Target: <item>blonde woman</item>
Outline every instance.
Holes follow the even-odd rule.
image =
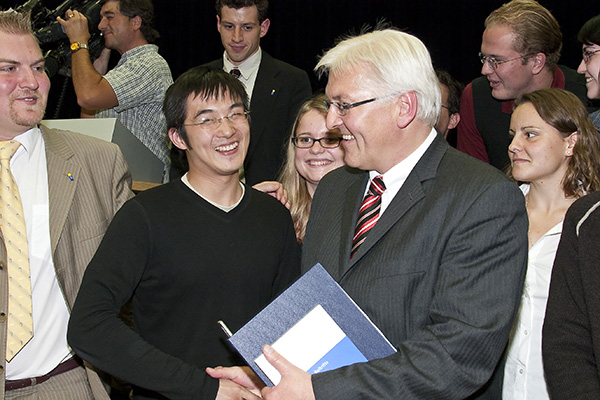
[[[332,170],[344,165],[343,158],[344,153],[340,144],[342,140],[338,130],[329,130],[326,126],[326,120],[327,110],[325,104],[327,97],[320,93],[302,105],[295,120],[287,147],[286,161],[279,179],[288,193],[288,200],[290,204],[290,211],[295,225],[297,238],[299,242],[303,241],[310,211],[310,207],[313,195],[318,184],[322,177]]]

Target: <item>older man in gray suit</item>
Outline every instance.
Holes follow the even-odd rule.
[[[73,354],[66,341],[67,323],[85,268],[94,254],[113,215],[132,194],[130,177],[125,160],[116,145],[71,132],[51,130],[38,125],[44,114],[50,83],[44,71],[44,58],[32,33],[29,18],[11,10],[0,13],[0,149],[14,146],[16,151],[10,160],[10,170],[0,173],[3,187],[5,174],[11,174],[18,187],[23,214],[22,225],[26,232],[25,248],[30,255],[15,263],[12,251],[15,235],[4,215],[0,219],[0,352],[0,399],[20,399],[41,398],[48,400],[108,399],[108,395],[97,374]],[[24,337],[14,333],[12,318],[21,303],[14,303],[15,289],[13,274],[15,270],[29,271],[21,288],[28,288],[22,298],[28,298],[29,329]]]
[[[441,102],[440,88],[426,48],[417,38],[395,30],[382,30],[347,39],[326,53],[316,68],[330,75],[326,91],[330,100],[327,121],[328,128],[338,128],[343,135],[346,167],[333,171],[322,180],[314,197],[303,252],[302,265],[304,272],[319,261],[324,266],[389,339],[398,351],[394,355],[310,376],[289,363],[267,345],[264,350],[266,357],[283,375],[276,387],[261,389],[264,399],[374,399],[433,399],[500,398],[499,381],[491,378],[500,361],[518,305],[526,266],[528,225],[524,201],[516,185],[494,169],[451,148],[433,128],[439,116]],[[244,380],[240,370],[209,370],[213,376]]]

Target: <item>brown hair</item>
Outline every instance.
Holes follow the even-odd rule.
[[[558,22],[550,12],[536,1],[530,0],[514,0],[504,4],[499,8],[493,11],[485,20],[485,27],[487,28],[493,25],[505,25],[512,29],[515,34],[513,49],[523,56],[530,56],[541,52],[546,55],[546,65],[550,70],[554,69],[560,57],[562,48],[562,35]],[[524,58],[523,65],[528,61]]]
[[[216,12],[220,19],[222,17],[221,12],[224,6],[235,9],[240,9],[242,8],[256,6],[258,14],[259,25],[266,20],[268,16],[268,0],[217,0],[215,6]]]
[[[129,18],[133,18],[137,16],[141,17],[141,22],[140,31],[147,42],[152,43],[156,43],[156,42],[160,36],[159,32],[154,27],[154,8],[151,0],[101,0],[101,6],[111,1],[115,1],[118,2],[120,13]]]
[[[541,118],[547,123],[559,131],[565,139],[573,133],[578,132],[577,141],[573,149],[573,156],[569,158],[567,170],[562,181],[562,187],[565,194],[569,197],[580,197],[590,192],[600,190],[600,142],[597,131],[594,126],[585,107],[579,98],[566,90],[558,89],[542,89],[524,95],[515,101],[515,108],[522,104],[531,103]]]

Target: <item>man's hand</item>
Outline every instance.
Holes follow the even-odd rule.
[[[281,380],[277,386],[273,387],[265,387],[251,370],[249,367],[234,367],[226,368],[220,367],[214,368],[207,368],[206,371],[211,377],[221,380],[231,380],[236,384],[246,388],[254,393],[261,388],[262,398],[266,400],[315,400],[310,374],[296,367],[279,354],[269,345],[263,346],[263,353],[269,363],[278,370],[281,375]],[[219,397],[218,395],[216,400],[227,399],[239,399],[245,397]],[[222,382],[219,389],[219,393],[221,393]]]
[[[104,48],[101,52],[97,59],[93,62],[94,69],[102,76],[106,74],[108,69],[109,59],[110,61],[111,50],[106,48]]]
[[[228,368],[220,367],[213,368],[206,368],[206,372],[212,377],[220,380],[219,385],[219,389],[215,400],[241,399],[254,400],[261,399],[259,390],[265,386],[249,367],[230,367]]]
[[[56,19],[60,25],[64,27],[65,31],[70,43],[77,42],[87,44],[90,38],[90,34],[88,28],[88,22],[86,17],[81,13],[76,10],[69,9],[65,14],[65,20],[58,16]]]
[[[288,195],[286,191],[281,183],[276,181],[265,181],[254,185],[253,188],[260,191],[268,194],[272,196],[281,202],[285,206],[289,209],[290,205],[288,201]]]
[[[281,375],[281,381],[274,387],[266,387],[261,391],[262,395],[265,400],[315,400],[310,374],[293,365],[268,345],[263,346],[263,352],[268,362],[276,368]]]
[[[229,380],[221,379],[219,382],[219,388],[215,400],[261,400],[262,398],[258,395],[253,393],[249,390]]]

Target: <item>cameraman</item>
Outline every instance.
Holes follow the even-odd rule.
[[[72,58],[72,73],[73,83],[79,104],[82,108],[82,117],[116,117],[147,147],[165,164],[165,172],[168,171],[169,161],[165,121],[162,111],[162,104],[166,90],[173,82],[168,64],[158,53],[158,47],[152,43],[159,37],[159,33],[153,28],[153,6],[151,0],[102,0],[101,18],[98,28],[104,37],[105,48],[98,59],[92,64],[88,47],[90,36],[87,19],[80,11],[68,9],[64,19],[58,17],[57,21],[62,25],[71,44]],[[111,50],[116,50],[122,55],[115,68],[106,73]]]

